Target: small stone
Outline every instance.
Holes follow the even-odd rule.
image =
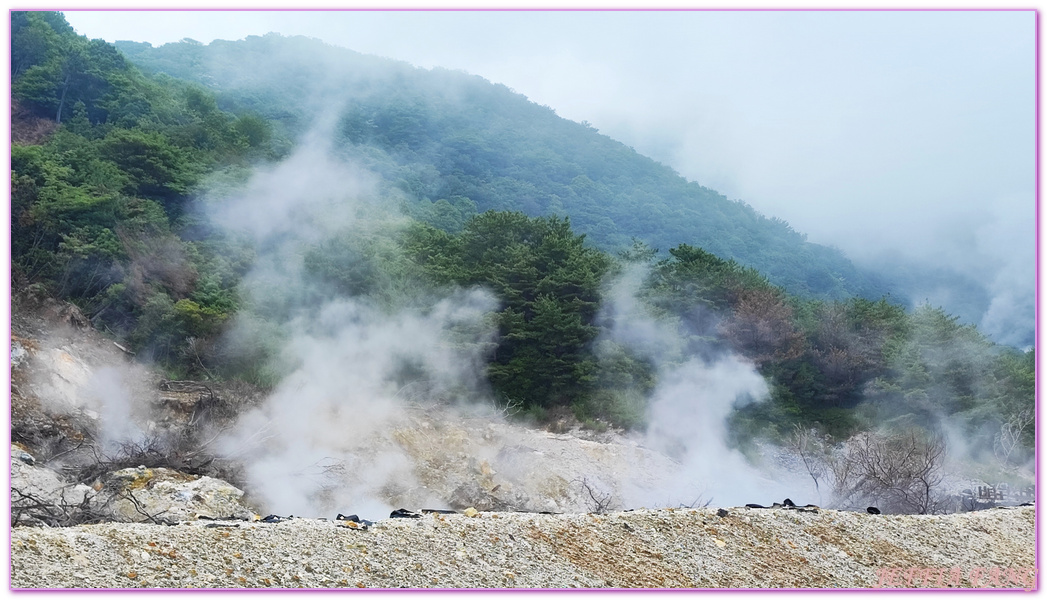
[[[463,514],[468,517],[474,518],[479,515],[479,511],[473,507],[470,507],[465,510]]]

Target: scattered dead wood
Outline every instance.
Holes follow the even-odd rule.
[[[11,525],[44,525],[50,527],[65,527],[86,524],[92,524],[110,521],[111,517],[95,502],[95,495],[85,493],[79,500],[67,500],[67,493],[73,488],[70,486],[62,490],[58,499],[49,501],[40,496],[15,487],[11,488]]]

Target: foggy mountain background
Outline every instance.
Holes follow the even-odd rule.
[[[780,217],[817,243],[836,245],[862,266],[883,273],[910,302],[938,305],[978,326],[997,342],[1024,347],[1032,345],[1034,258],[1034,15],[1030,12],[953,11],[757,12],[240,12],[177,13],[69,11],[66,18],[80,34],[110,40],[148,41],[156,45],[188,37],[204,43],[274,32],[319,38],[334,45],[407,61],[418,66],[463,69],[509,87],[577,122],[583,121],[707,187],[747,203],[768,216]]]
[[[781,219],[769,219],[749,207],[693,182],[586,125],[572,122],[504,87],[465,73],[443,69],[424,70],[402,62],[356,53],[309,38],[270,34],[237,42],[216,41],[207,46],[187,41],[155,48],[143,43],[119,42],[118,47],[147,71],[197,82],[216,92],[219,104],[232,112],[255,111],[272,124],[287,145],[324,114],[339,146],[378,173],[409,215],[443,229],[456,232],[472,214],[507,210],[520,211],[530,216],[569,216],[573,228],[587,236],[587,243],[613,254],[630,248],[636,239],[664,252],[682,240],[765,273],[773,283],[804,297],[839,300],[855,296],[874,299],[894,293],[893,302],[905,301],[884,279],[856,267],[838,250],[810,243]]]

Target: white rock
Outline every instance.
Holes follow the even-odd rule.
[[[11,367],[18,367],[28,356],[28,352],[20,342],[16,341],[12,341],[11,348]]]

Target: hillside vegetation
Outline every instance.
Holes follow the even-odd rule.
[[[198,82],[214,92],[221,106],[235,112],[252,110],[278,123],[281,131],[300,133],[320,111],[338,111],[337,142],[404,193],[410,214],[444,229],[458,230],[471,215],[491,210],[517,210],[529,216],[570,216],[573,229],[599,248],[613,253],[630,247],[633,237],[663,251],[684,242],[756,269],[792,293],[824,299],[844,299],[855,295],[875,299],[891,291],[882,280],[857,268],[837,250],[811,243],[782,220],[764,217],[748,206],[681,177],[675,172],[587,126],[558,117],[552,108],[538,105],[502,85],[495,85],[480,77],[442,69],[424,70],[399,62],[361,54],[302,37],[287,38],[272,34],[236,42],[216,41],[206,46],[188,40],[155,48],[147,44],[120,42],[116,46],[143,70]]]
[[[643,428],[649,396],[667,366],[734,353],[746,358],[769,383],[771,399],[736,409],[730,416],[736,444],[760,434],[781,440],[812,426],[839,439],[885,424],[937,433],[944,419],[1007,469],[1027,460],[1033,448],[1034,354],[992,344],[975,328],[934,307],[903,310],[880,281],[858,270],[840,252],[810,243],[787,225],[690,181],[584,125],[567,121],[504,87],[458,72],[419,69],[302,39],[271,35],[235,42],[113,45],[77,36],[58,12],[12,12],[13,131],[12,164],[12,262],[16,288],[31,287],[77,304],[92,323],[178,378],[241,379],[272,387],[290,368],[279,359],[297,311],[331,297],[364,299],[379,311],[407,306],[430,311],[433,297],[450,289],[483,287],[498,301],[488,316],[495,338],[481,349],[484,383],[500,405],[546,421],[568,413],[592,427]],[[316,116],[331,117],[335,153],[375,174],[374,212],[389,217],[370,228],[323,231],[283,259],[309,285],[260,300],[246,292],[245,278],[266,251],[264,243],[209,221],[206,210],[243,190],[253,171],[292,156]],[[656,358],[615,335],[612,283],[631,277],[639,313],[674,334]],[[396,375],[402,385],[433,376],[407,363]],[[229,336],[236,324],[252,323],[249,335]]]

